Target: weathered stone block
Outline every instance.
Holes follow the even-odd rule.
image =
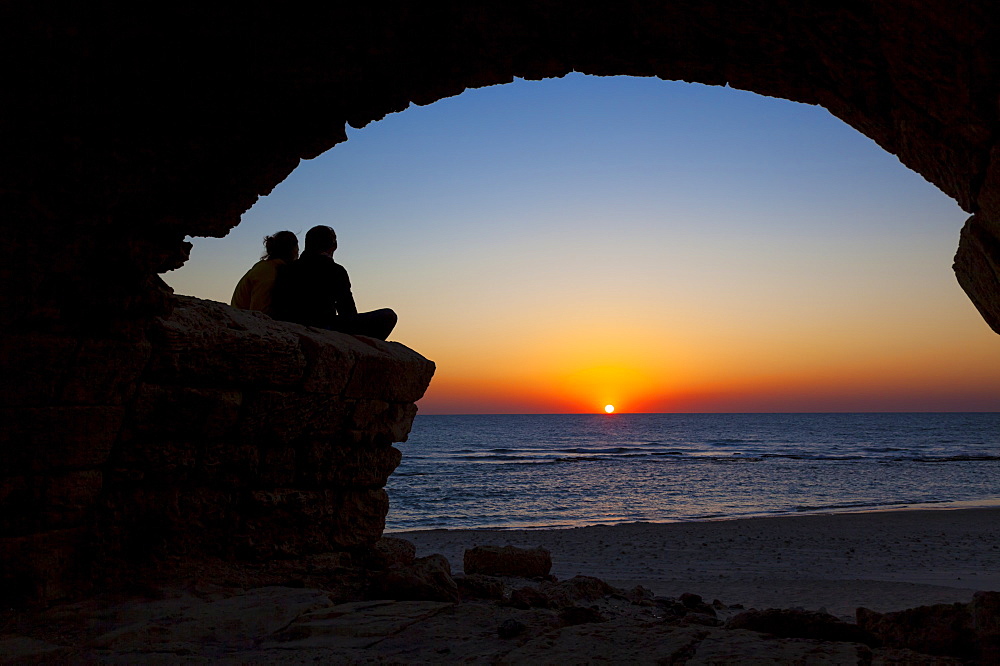
[[[201,439],[212,439],[226,436],[234,430],[238,419],[243,396],[239,391],[211,388],[193,388],[144,384],[137,391],[133,414],[133,429],[136,435],[151,438],[167,438],[185,436]]]
[[[297,325],[286,324],[299,336],[302,348],[307,360],[307,367],[303,388],[309,392],[341,395],[349,380],[357,359],[369,353],[369,348],[356,337],[342,333]]]
[[[66,380],[61,389],[61,400],[70,404],[119,404],[130,395],[129,388],[137,379],[148,362],[151,352],[151,346],[147,339],[129,341],[100,339],[84,339],[81,344],[67,372]]]
[[[397,404],[393,405],[387,412],[387,419],[383,422],[381,430],[389,435],[394,443],[407,441],[409,433],[411,430],[413,421],[417,413],[417,406],[414,404]]]
[[[98,470],[77,471],[41,476],[20,476],[0,478],[0,535],[12,536],[57,529],[82,526],[91,515],[103,483],[102,473]]]
[[[307,434],[333,436],[342,432],[351,405],[338,397],[318,393],[261,391],[245,397],[239,426],[240,438],[245,441],[273,445],[286,445]]]
[[[188,440],[157,439],[146,439],[139,437],[123,442],[118,450],[112,463],[113,484],[135,482],[159,484],[176,483],[186,483],[196,478],[200,469],[199,463],[204,454],[205,444]]]
[[[0,539],[0,560],[4,565],[0,570],[0,602],[6,607],[45,602],[78,595],[89,587],[90,561],[86,554],[91,533],[85,527],[33,534],[26,536]]]
[[[383,487],[392,471],[399,465],[402,455],[398,449],[390,446],[348,446],[340,445],[325,439],[308,439],[300,445],[301,459],[298,474],[299,482],[306,487]]]
[[[224,304],[188,297],[178,297],[178,304],[169,318],[159,320],[153,331],[153,352],[150,364],[150,377],[166,382],[210,385],[218,387],[235,386],[293,386],[302,381],[306,363],[297,335],[286,325],[272,320],[262,313],[236,309]]]
[[[388,496],[383,489],[366,489],[342,491],[328,490],[305,491],[294,488],[250,492],[243,533],[236,538],[242,540],[246,553],[259,557],[284,557],[350,548],[374,542],[381,536],[389,506]]]
[[[198,464],[198,472],[207,484],[220,488],[237,489],[253,488],[259,481],[260,457],[260,447],[238,441],[220,440],[208,441]]]
[[[192,486],[182,487],[178,485],[152,487],[145,484],[126,488],[118,487],[104,496],[104,509],[100,517],[100,535],[109,553],[119,554],[127,560],[142,561],[152,556],[168,553],[185,554],[191,557],[203,554],[232,556],[234,548],[231,537],[238,523],[241,504],[237,493],[221,489]]]
[[[358,400],[354,405],[351,415],[351,427],[355,429],[364,429],[386,419],[386,414],[389,410],[391,405],[387,402],[382,400]]]
[[[422,396],[434,372],[434,364],[403,345],[395,342],[385,342],[361,336],[355,336],[294,325],[288,325],[301,336],[302,345],[308,359],[308,368],[304,388],[308,391],[343,395],[349,398],[364,398],[400,402],[416,401]]]
[[[390,445],[394,442],[388,434],[364,430],[347,430],[339,438],[344,445],[369,448],[378,447],[385,447]]]
[[[105,463],[121,429],[124,411],[122,407],[74,407],[26,408],[0,409],[0,468],[7,474],[25,474],[57,469],[95,467]]]
[[[195,485],[223,489],[243,489],[256,487],[261,481],[261,466],[262,452],[260,447],[230,439],[201,440],[185,439],[155,439],[135,438],[122,443],[111,462],[111,485],[126,487],[141,484],[157,488]]]
[[[355,429],[367,432],[383,435],[392,443],[405,442],[412,427],[412,423],[417,413],[417,406],[411,403],[389,403],[377,400],[358,401],[352,414],[352,424]]]
[[[296,483],[297,471],[296,461],[297,453],[295,449],[291,447],[267,448],[262,451],[258,475],[259,483],[265,486],[276,487],[289,487]]]
[[[433,363],[403,345],[393,342],[382,342],[367,338],[355,338],[365,342],[374,352],[360,357],[356,362],[353,373],[344,391],[345,397],[359,399],[373,399],[391,402],[415,402],[421,398],[426,390],[435,371],[435,367]]]

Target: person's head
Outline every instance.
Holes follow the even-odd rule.
[[[299,254],[299,247],[297,238],[293,232],[289,231],[281,231],[264,238],[265,253],[263,259],[269,260],[274,259],[281,259],[287,262],[291,262],[297,259]]]
[[[323,254],[332,254],[337,248],[337,239],[335,231],[329,226],[320,225],[312,228],[306,233],[305,240],[305,251],[312,253]]]

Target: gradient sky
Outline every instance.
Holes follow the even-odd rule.
[[[965,214],[953,201],[825,109],[723,88],[638,78],[573,76],[477,89],[349,131],[349,140],[299,168],[243,216],[243,222],[224,239],[197,239],[188,265],[163,276],[177,292],[227,302],[238,280],[260,255],[262,236],[287,228],[302,236],[314,224],[333,225],[341,242],[335,258],[349,270],[359,309],[393,307],[401,317],[393,338],[437,362],[437,373],[420,407],[422,413],[536,413],[597,412],[610,402],[621,412],[1000,411],[1000,337],[990,331],[957,283],[950,267]]]

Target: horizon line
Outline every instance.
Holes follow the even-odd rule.
[[[781,415],[800,414],[804,415],[825,414],[837,415],[856,414],[1000,414],[999,410],[907,410],[885,411],[874,410],[864,411],[793,411],[785,412],[763,411],[741,412],[716,412],[712,411],[696,412],[660,412],[616,411],[612,413],[607,413],[603,411],[583,412],[532,412],[474,413],[468,412],[446,413],[422,413],[418,410],[417,416],[555,416],[578,415],[596,415],[610,417],[633,414],[654,415],[750,415]]]

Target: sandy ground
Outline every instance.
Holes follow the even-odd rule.
[[[440,552],[448,558],[455,573],[461,572],[464,550],[479,545],[541,546],[552,552],[553,574],[562,579],[579,574],[597,576],[621,588],[642,585],[659,595],[676,596],[688,591],[729,604],[743,604],[746,608],[797,607],[828,612],[853,619],[855,609],[860,606],[883,612],[936,603],[968,602],[976,590],[1000,590],[1000,508],[941,510],[906,510],[887,512],[811,515],[665,524],[640,523],[553,530],[439,530],[392,533],[416,544],[418,557]]]

